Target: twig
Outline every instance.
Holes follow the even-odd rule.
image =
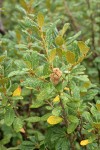
[[[92,44],[94,51],[96,47],[95,46],[95,37],[94,24],[94,20],[92,12],[90,15],[91,27],[92,30],[91,31]],[[87,6],[90,11],[91,9],[91,7],[90,0],[86,0]]]
[[[80,30],[79,27],[79,26],[76,20],[73,16],[70,10],[66,1],[67,0],[64,0],[65,11],[66,11],[69,18],[75,31],[78,32]]]
[[[5,33],[5,32],[3,24],[1,18],[1,13],[2,9],[1,11],[2,6],[2,2],[4,1],[0,0],[0,32],[3,36]]]
[[[62,107],[62,111],[63,117],[66,127],[68,127],[68,123],[67,116],[63,103],[61,97],[60,100],[60,106]]]

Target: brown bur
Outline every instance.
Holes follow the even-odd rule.
[[[60,78],[62,75],[62,70],[61,72],[59,68],[53,68],[53,72],[50,76],[50,78],[54,85],[57,85],[59,83],[60,79]]]

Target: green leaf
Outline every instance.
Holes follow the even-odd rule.
[[[21,70],[13,71],[8,74],[8,77],[11,77],[20,75],[24,75],[28,73],[29,69],[28,68],[24,68]]]
[[[49,76],[51,72],[50,73],[50,68],[49,63],[47,63],[44,65],[43,72],[44,77],[45,75]]]
[[[76,62],[75,59],[75,54],[73,52],[69,51],[67,51],[66,54],[66,58],[68,63],[74,64]]]
[[[49,56],[48,56],[50,64],[52,62],[53,62],[54,59],[56,55],[56,49],[52,49],[54,50],[51,50]]]
[[[4,116],[4,121],[6,125],[11,126],[14,120],[15,115],[14,110],[10,107],[9,106],[6,110],[6,112]]]
[[[56,107],[58,108],[55,108],[52,110],[52,114],[56,116],[60,116],[61,111],[61,107]]]
[[[78,123],[79,121],[79,120],[76,116],[70,115],[68,115],[68,120],[73,123]]]
[[[71,24],[67,23],[65,24],[64,24],[63,28],[60,32],[61,36],[63,36],[68,29],[70,25]]]
[[[26,119],[25,120],[25,121],[29,122],[33,122],[31,123],[36,122],[37,122],[41,121],[41,117],[30,117]]]
[[[53,87],[47,87],[43,89],[37,96],[37,100],[42,100],[40,101],[47,100],[49,98],[54,89]]]
[[[31,66],[31,69],[36,69],[38,67],[39,63],[39,56],[37,52],[36,51],[32,51],[32,52],[24,54],[24,60],[27,65],[27,66],[30,70],[30,68]],[[29,67],[28,67],[28,66],[29,66]]]
[[[78,124],[79,123],[73,123],[69,124],[69,125],[67,129],[67,133],[70,134],[73,132],[74,132],[74,131],[76,128]]]
[[[55,141],[55,150],[68,150],[69,148],[68,139],[66,138],[59,138],[59,139]]]
[[[16,118],[13,123],[13,127],[16,132],[19,132],[22,127],[23,127],[23,123],[21,119],[20,118]]]
[[[0,146],[0,150],[7,150],[7,148],[5,146],[1,145]]]
[[[93,100],[96,95],[98,94],[98,90],[94,89],[90,89],[90,91],[89,89],[87,93],[85,97],[84,95],[84,99],[87,100]]]
[[[71,90],[72,92],[73,98],[78,99],[80,99],[80,89],[77,85],[76,87],[76,83],[73,81],[71,81],[71,85],[69,86],[71,86]]]
[[[69,37],[67,40],[67,46],[77,39],[81,34],[81,31],[80,31],[73,36],[74,37]]]
[[[38,13],[37,19],[38,25],[42,28],[44,24],[44,17],[42,13]]]
[[[92,122],[92,119],[90,113],[85,111],[86,112],[83,112],[82,116],[84,117],[86,121],[91,122]]]
[[[48,113],[46,114],[41,117],[41,121],[46,121],[48,118],[49,117],[51,116],[51,113]]]
[[[35,101],[35,103],[34,101],[30,107],[31,108],[38,108],[44,105],[44,102],[42,101]]]

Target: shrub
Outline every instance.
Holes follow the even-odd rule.
[[[0,71],[0,98],[1,102],[0,107],[0,113],[1,121],[0,119],[1,139],[0,144],[2,150],[18,149],[23,150],[32,149],[47,150],[65,150],[69,149],[73,150],[78,149],[86,149],[90,150],[99,149],[100,141],[100,103],[98,99],[94,102],[94,98],[98,93],[98,89],[97,91],[96,85],[92,84],[85,72],[85,67],[81,64],[84,59],[88,56],[89,52],[89,48],[86,41],[77,40],[81,33],[80,31],[70,37],[68,37],[66,33],[70,26],[68,22],[64,24],[60,30],[59,27],[59,19],[53,22],[47,21],[43,12],[39,11],[33,12],[32,5],[33,1],[30,1],[27,6],[26,3],[22,3],[23,8],[21,5],[19,9],[23,11],[23,15],[19,21],[18,19],[18,26],[16,26],[14,31],[9,31],[6,35],[2,37],[1,42]],[[39,5],[34,4],[34,8],[35,7]]]

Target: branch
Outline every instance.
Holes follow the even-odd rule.
[[[2,9],[1,11],[2,6],[2,2],[4,1],[0,0],[0,32],[3,36],[5,33],[4,27],[2,22],[1,15]]]
[[[92,12],[90,15],[91,27],[92,30],[91,31],[92,44],[94,51],[96,49],[95,42],[95,37],[94,24],[94,20]],[[91,9],[90,0],[86,0],[87,6],[90,11]]]
[[[75,31],[77,32],[81,29],[80,28],[76,20],[73,16],[67,4],[66,0],[64,0],[65,12],[66,10],[65,14],[67,11],[67,14],[69,18],[69,20],[70,20]]]

